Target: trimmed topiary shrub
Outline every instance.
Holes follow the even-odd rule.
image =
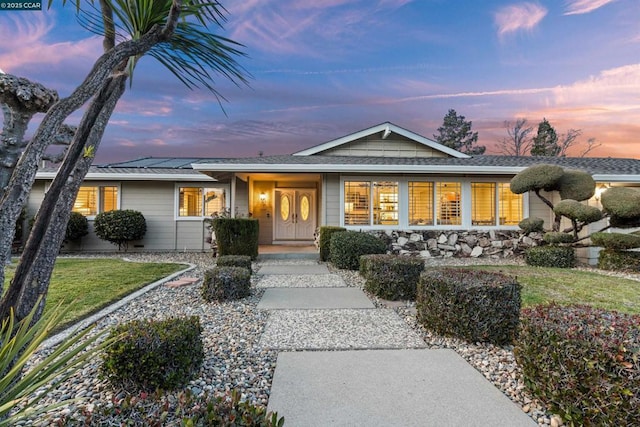
[[[330,257],[332,264],[339,269],[359,270],[359,259],[361,255],[376,254],[382,254],[386,253],[387,247],[386,243],[377,237],[369,233],[352,231],[333,232],[330,242]]]
[[[245,255],[250,256],[252,260],[256,259],[258,255],[259,222],[257,219],[245,218],[214,218],[211,222],[215,236],[217,247],[218,255]]]
[[[573,235],[569,233],[559,232],[548,232],[544,234],[543,239],[546,242],[551,244],[564,243],[570,243],[575,240]]]
[[[534,217],[530,217],[522,220],[517,225],[522,229],[524,233],[528,234],[532,232],[543,232],[544,221],[542,218]]]
[[[595,207],[586,205],[572,199],[568,199],[560,201],[556,204],[553,210],[555,214],[562,215],[574,220],[587,223],[590,223],[598,221],[602,218],[602,211]]]
[[[118,337],[117,341],[105,350],[101,372],[114,386],[146,391],[153,391],[157,389],[172,390],[186,385],[199,372],[204,356],[200,320],[196,315],[186,318],[172,318],[160,321],[148,320],[137,320],[120,325],[112,329],[110,337]]]
[[[502,274],[477,270],[446,268],[425,271],[421,275],[418,283],[416,301],[418,322],[428,329],[444,335],[453,336],[472,342],[487,342],[500,345],[511,343],[517,332],[521,302],[521,287],[514,278]]]
[[[510,190],[516,194],[521,194],[539,189],[547,191],[551,191],[558,188],[559,182],[565,172],[562,167],[555,165],[542,164],[531,166],[517,174],[510,182]]]
[[[561,199],[572,199],[578,201],[582,201],[590,199],[595,193],[596,183],[590,174],[584,171],[572,170],[565,170],[558,183],[558,189]]]
[[[330,261],[330,242],[332,234],[337,232],[346,231],[346,228],[337,226],[321,226],[319,232],[319,247],[320,261]]]
[[[621,271],[640,272],[640,252],[615,250],[611,249],[604,249],[599,252],[598,264],[598,268],[606,270]]]
[[[423,259],[404,256],[381,254],[375,255],[364,255],[360,257],[360,273],[365,279],[365,289],[381,298],[389,300],[415,300],[417,283],[421,273],[424,269]]]
[[[71,212],[71,214],[67,226],[65,234],[64,243],[76,241],[87,235],[89,231],[88,228],[88,221],[86,217],[78,212]]]
[[[241,299],[250,295],[251,289],[250,274],[248,269],[240,267],[219,266],[212,269],[205,271],[202,288],[202,295],[205,300],[209,302]]]
[[[601,195],[601,201],[604,211],[616,217],[624,219],[631,219],[640,217],[640,191],[632,188],[622,187],[612,187],[604,191]]]
[[[640,247],[640,236],[630,233],[614,233],[596,232],[591,235],[591,240],[594,245],[603,247],[608,249],[623,250],[631,249]]]
[[[244,268],[248,270],[251,275],[252,271],[252,264],[251,257],[246,255],[224,255],[216,258],[216,266],[221,267],[225,266],[228,267],[239,267]]]
[[[94,222],[94,230],[97,236],[101,239],[117,245],[119,250],[123,248],[126,250],[130,241],[134,241],[142,239],[146,232],[146,222],[142,213],[134,210],[111,210],[113,211],[103,212],[96,215]]]
[[[528,248],[524,253],[524,257],[526,264],[532,266],[547,267],[570,268],[574,267],[576,263],[576,258],[575,251],[572,247],[550,245]]]
[[[561,306],[554,304],[523,309],[519,336],[515,344],[514,353],[517,362],[521,368],[525,383],[534,396],[545,402],[551,411],[560,415],[570,425],[592,425],[627,426],[636,425],[640,419],[640,316],[607,311],[586,306]]]

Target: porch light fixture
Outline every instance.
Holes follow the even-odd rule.
[[[609,188],[609,185],[604,183],[597,185],[595,190],[594,199],[599,202],[601,198],[602,193]]]
[[[267,197],[266,193],[262,192],[259,194],[259,198],[260,202],[264,205],[265,203],[266,205]]]

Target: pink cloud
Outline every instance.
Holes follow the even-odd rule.
[[[498,30],[498,36],[503,37],[508,34],[523,30],[531,30],[537,26],[547,14],[547,9],[540,5],[532,3],[525,2],[504,7],[495,13],[494,17]]]
[[[569,0],[567,2],[565,15],[584,14],[591,12],[617,0]]]

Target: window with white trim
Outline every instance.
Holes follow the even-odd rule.
[[[356,181],[344,181],[344,221],[345,225],[399,225],[399,183],[396,181],[367,181],[360,180]]]
[[[85,216],[90,217],[94,216],[100,213],[118,209],[118,186],[84,186],[83,184],[80,188],[71,211],[80,213]]]
[[[178,187],[178,217],[207,217],[217,212],[221,212],[225,207],[225,190],[220,188],[190,187]]]

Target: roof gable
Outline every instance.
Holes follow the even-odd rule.
[[[432,140],[388,122],[386,122],[295,153],[294,156],[309,156],[319,154],[333,156],[406,157],[441,157],[468,158],[469,156],[438,143]]]

